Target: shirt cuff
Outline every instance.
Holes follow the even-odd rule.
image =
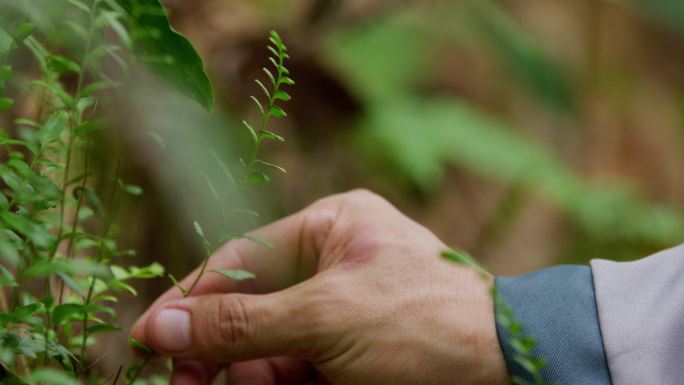
[[[536,359],[543,359],[546,363],[540,373],[546,382],[564,385],[576,384],[611,385],[611,380],[607,365],[599,323],[591,269],[586,266],[565,265],[545,269],[520,276],[496,278],[496,290],[498,298],[496,302],[497,326],[498,337],[511,375],[535,383],[535,379],[521,364],[519,358]],[[528,355],[520,355],[513,347],[509,328],[504,326],[508,320],[502,319],[504,307],[510,308],[512,319],[520,324],[524,337],[531,337],[537,342]]]

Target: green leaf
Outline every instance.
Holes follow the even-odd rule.
[[[36,383],[40,383],[50,385],[77,385],[77,381],[72,377],[68,375],[64,372],[53,368],[44,367],[32,371],[30,376],[31,382]]]
[[[134,185],[126,185],[125,184],[124,189],[128,194],[136,196],[142,195],[143,191],[143,190],[140,186]]]
[[[56,306],[53,310],[52,315],[53,323],[58,325],[69,319],[72,316],[82,316],[89,313],[100,312],[109,312],[107,308],[103,306],[99,305],[89,304],[90,305],[70,303]]]
[[[262,69],[273,85],[274,86],[276,86],[276,81],[274,76],[271,71],[266,68],[262,68]]]
[[[279,118],[287,116],[286,112],[278,106],[272,105],[269,107],[269,111],[270,115],[275,116],[273,117]]]
[[[222,275],[235,281],[240,281],[248,279],[254,279],[255,275],[248,271],[239,269],[235,270],[231,269],[213,269],[211,271]]]
[[[285,76],[281,78],[280,81],[281,84],[291,85],[295,85],[296,84],[294,80],[287,76]]]
[[[139,341],[133,338],[129,338],[128,341],[129,346],[130,346],[135,350],[147,356],[152,354],[152,350],[148,347],[143,344]]]
[[[148,266],[140,267],[132,266],[128,275],[126,278],[129,279],[149,279],[163,276],[165,268],[158,262],[154,262]]]
[[[193,224],[195,232],[201,237],[201,238],[206,240],[206,237],[204,232],[200,224],[196,221],[194,221]]]
[[[5,65],[0,67],[0,82],[3,82],[9,79],[12,75],[12,67],[8,65]]]
[[[60,99],[67,107],[73,107],[75,103],[74,100],[61,86],[44,81],[40,80],[35,80],[30,83],[32,84],[41,87]]]
[[[185,296],[187,293],[187,289],[180,285],[179,281],[171,274],[168,274],[169,279],[170,279],[175,287],[178,288],[181,293]]]
[[[258,141],[257,133],[256,132],[252,126],[246,121],[243,120],[242,122],[243,126],[245,126],[250,134],[251,138],[252,138],[254,143],[257,143]]]
[[[267,162],[260,159],[257,159],[256,163],[269,167],[270,167],[282,172],[283,173],[287,173],[287,172],[283,167],[276,165],[272,163]]]
[[[14,39],[17,45],[21,44],[24,40],[32,34],[36,27],[36,24],[31,22],[24,22],[18,24],[11,33],[12,38]]]
[[[451,249],[442,252],[442,257],[448,260],[462,265],[466,267],[474,270],[484,276],[488,276],[489,274],[474,258],[467,253],[463,251]]]
[[[279,35],[275,30],[271,30],[269,34],[270,34],[270,39],[278,48],[283,50],[283,51],[287,50],[286,46],[284,44],[282,39]]]
[[[61,74],[69,72],[76,73],[78,74],[80,71],[80,67],[78,64],[71,60],[59,55],[55,55],[51,54],[46,57],[47,63],[48,65],[55,74]]]
[[[270,242],[262,238],[253,235],[247,234],[243,234],[242,237],[260,245],[268,248],[273,249],[274,247]]]
[[[174,30],[170,24],[166,10],[159,0],[116,0],[126,11],[129,15],[131,20],[131,35],[136,56],[152,72],[160,76],[167,82],[198,102],[206,109],[211,109],[213,102],[213,93],[210,81],[205,71],[202,60],[190,42],[186,37]]]
[[[199,235],[203,242],[203,244],[208,254],[209,253],[210,253],[212,247],[211,244],[206,237],[204,232],[202,228],[198,222],[194,220],[193,224],[195,232]]]
[[[261,130],[260,129],[259,134],[264,138],[275,140],[282,142],[284,142],[285,138],[277,134],[267,130]]]
[[[86,187],[78,186],[73,190],[73,194],[76,199],[81,199],[82,196],[91,206],[100,217],[105,217],[105,211],[100,200],[95,191],[90,188]]]
[[[4,98],[0,98],[0,113],[2,113],[6,111],[13,106],[14,102],[13,99],[12,99],[8,97],[2,97]]]
[[[271,97],[270,93],[266,87],[260,80],[256,79],[255,80],[255,81],[264,93],[267,99],[270,99]]]
[[[287,101],[291,100],[291,96],[286,92],[282,90],[279,90],[274,94],[273,99],[276,100],[280,100]]]
[[[270,179],[266,174],[259,172],[254,172],[247,175],[246,179],[248,183],[255,184],[262,184],[267,183],[271,180]]]
[[[4,286],[15,287],[17,286],[17,283],[13,275],[4,265],[0,264],[0,288]]]
[[[80,274],[86,276],[94,276],[100,278],[107,278],[111,277],[109,270],[106,265],[97,264],[83,260],[76,260],[54,259],[46,258],[35,263],[22,272],[22,276],[30,278],[42,278],[50,276],[52,274],[64,273],[71,274]]]
[[[0,325],[10,323],[8,322],[16,323],[39,324],[42,320],[34,315],[44,310],[44,305],[41,301],[24,306],[17,307],[9,313],[0,313]]]
[[[38,135],[40,139],[42,146],[53,142],[59,139],[63,131],[66,126],[68,119],[68,113],[65,111],[57,111],[43,124],[39,130]]]
[[[73,278],[68,275],[60,272],[56,274],[69,288],[82,297],[85,297],[86,295],[85,291],[83,289]]]
[[[108,333],[120,331],[122,329],[119,327],[114,325],[104,324],[99,324],[101,325],[96,325],[88,327],[87,331],[89,335],[101,333]]]
[[[261,115],[261,116],[265,116],[265,111],[261,103],[256,97],[252,96],[250,96],[251,99],[257,106]]]
[[[85,13],[89,14],[91,13],[90,9],[86,4],[79,0],[68,0],[66,1],[75,6]]]

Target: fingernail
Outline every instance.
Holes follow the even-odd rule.
[[[185,350],[189,348],[191,343],[190,336],[190,316],[188,312],[180,309],[164,309],[157,316],[154,325],[156,341],[161,349],[171,352],[176,352]]]

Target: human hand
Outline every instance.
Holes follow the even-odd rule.
[[[217,274],[208,274],[202,277],[191,297],[183,298],[175,287],[163,294],[134,325],[131,335],[159,354],[175,358],[173,385],[208,385],[222,367],[227,368],[227,383],[233,385],[295,385],[311,383],[337,385],[384,385],[511,384],[496,335],[493,304],[489,291],[494,279],[440,259],[440,254],[448,248],[429,231],[402,214],[381,197],[363,190],[324,198],[296,214],[257,230],[254,234],[271,242],[275,247],[272,251],[245,239],[231,241],[212,256],[209,268],[244,269],[254,273],[257,279],[235,282]],[[185,287],[195,278],[196,271],[181,282]]]

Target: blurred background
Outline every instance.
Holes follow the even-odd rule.
[[[247,229],[297,211],[318,198],[361,186],[376,191],[448,243],[471,252],[496,275],[511,275],[558,263],[586,263],[594,257],[629,261],[684,241],[684,3],[680,0],[607,1],[489,0],[456,1],[308,0],[166,0],[174,27],[188,36],[200,51],[215,88],[218,112],[211,116],[172,107],[172,101],[144,107],[134,106],[117,127],[135,134],[124,136],[124,180],[144,187],[145,194],[125,204],[120,219],[124,246],[138,250],[139,258],[162,262],[175,276],[183,276],[203,259],[202,245],[192,230],[192,221],[210,222],[216,207],[203,178],[219,169],[209,156],[210,150],[233,161],[249,150],[248,135],[238,122],[258,115],[248,96],[260,93],[252,79],[263,76],[268,31],[276,28],[290,48],[289,68],[297,84],[289,90],[294,99],[284,107],[290,115],[270,127],[288,140],[267,144],[262,157],[287,168],[288,174],[274,175],[272,184],[249,195],[261,215],[238,224]],[[142,300],[129,307],[131,322],[154,297],[171,285],[160,279],[141,289]],[[140,126],[155,127],[156,131],[139,130]],[[156,101],[154,93],[142,98]]]

